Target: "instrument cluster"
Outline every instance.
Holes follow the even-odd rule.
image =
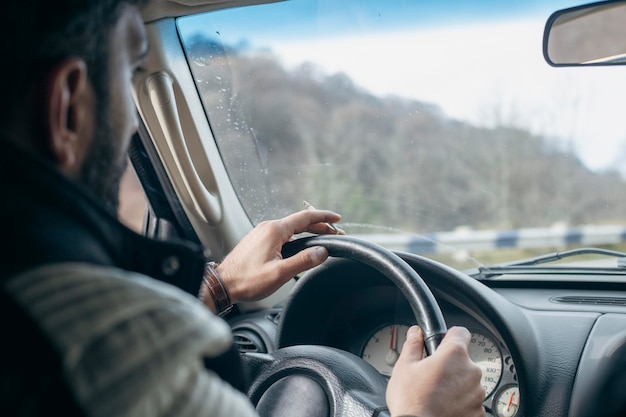
[[[471,329],[471,341],[469,347],[470,358],[479,366],[482,372],[482,385],[486,393],[484,405],[488,413],[497,417],[515,417],[520,405],[520,398],[515,369],[510,355],[503,343],[483,329]],[[376,328],[366,341],[362,349],[361,357],[385,376],[390,376],[404,344],[409,325],[405,323],[391,323]]]

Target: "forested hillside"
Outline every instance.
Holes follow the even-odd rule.
[[[234,48],[225,58],[222,48],[199,36],[188,46],[211,124],[224,155],[240,155],[228,161],[229,173],[241,188],[248,207],[255,207],[268,199],[282,202],[286,212],[291,212],[302,199],[312,199],[315,205],[350,213],[352,222],[402,225],[405,229],[424,232],[449,230],[468,224],[476,228],[511,228],[548,226],[556,222],[578,225],[594,222],[623,223],[626,208],[624,179],[614,172],[591,172],[576,157],[555,145],[555,141],[504,125],[493,128],[478,127],[447,118],[435,105],[396,97],[376,97],[361,89],[343,74],[323,74],[311,63],[287,71],[271,53],[239,53]],[[252,139],[256,139],[258,147],[255,155],[246,152]],[[260,162],[260,167],[250,162],[254,158]]]

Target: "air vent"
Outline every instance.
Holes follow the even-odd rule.
[[[238,350],[242,353],[267,353],[267,348],[265,344],[259,335],[255,332],[251,330],[242,328],[233,330],[234,343]]]
[[[562,303],[577,304],[600,305],[618,306],[622,306],[626,307],[626,297],[621,297],[581,296],[562,296],[560,297],[555,297],[551,298],[551,302]]]

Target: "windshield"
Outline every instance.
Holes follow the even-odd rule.
[[[625,223],[626,130],[621,102],[626,95],[626,70],[622,68],[551,68],[543,59],[541,48],[544,24],[552,11],[581,3],[572,1],[458,2],[295,0],[226,10],[178,19],[178,28],[209,121],[229,175],[250,218],[256,223],[302,209],[304,199],[318,208],[334,210],[343,216],[340,226],[348,233],[371,239],[390,248],[433,256],[457,267],[472,267],[588,245],[624,251]]]

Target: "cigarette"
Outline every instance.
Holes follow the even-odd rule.
[[[303,201],[303,203],[306,209],[311,210],[318,210],[308,202],[307,201]],[[334,233],[338,234],[339,232],[339,230],[333,225],[329,223],[325,223]]]

